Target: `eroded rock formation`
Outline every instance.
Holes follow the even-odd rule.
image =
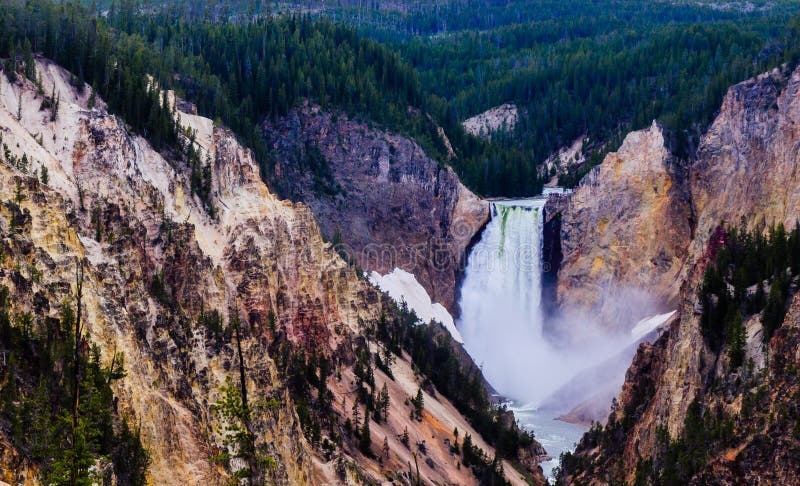
[[[501,130],[512,131],[515,127],[519,118],[519,111],[517,106],[513,104],[504,104],[488,110],[466,120],[462,124],[466,132],[474,136],[490,139],[493,133]]]
[[[686,176],[649,181],[656,185],[628,186],[622,199],[647,201],[649,194],[668,192],[670,186],[682,185],[691,203],[692,225],[686,225],[683,218],[664,217],[662,212],[651,213],[631,206],[625,213],[644,216],[644,220],[626,218],[630,226],[599,228],[593,216],[581,218],[587,241],[601,242],[638,234],[647,258],[656,258],[665,244],[686,253],[673,252],[675,263],[665,272],[650,272],[639,282],[659,298],[676,302],[680,314],[660,340],[640,347],[604,433],[586,434],[575,456],[568,461],[560,478],[564,483],[607,484],[616,481],[648,480],[650,468],[666,464],[670,441],[685,440],[686,425],[724,432],[703,450],[711,459],[699,465],[690,482],[694,484],[796,484],[798,466],[796,424],[797,378],[796,374],[798,298],[795,294],[782,325],[762,348],[761,314],[753,314],[746,322],[745,368],[732,369],[724,349],[713,350],[701,332],[700,316],[704,307],[697,297],[705,269],[713,257],[714,235],[721,224],[744,225],[751,230],[765,231],[770,224],[782,223],[792,228],[800,216],[800,181],[795,170],[800,156],[800,130],[797,123],[800,112],[800,69],[792,73],[776,70],[730,88],[719,114],[703,138]],[[578,262],[578,267],[566,267],[562,300],[580,299],[597,281],[591,278],[594,261],[589,244],[583,248],[567,243],[565,262]],[[615,261],[606,271],[617,278],[636,273],[643,260],[631,257]],[[656,224],[660,242],[656,247],[646,243]],[[598,174],[608,173],[614,166],[614,157],[602,165]],[[586,214],[595,215],[605,204],[597,201]],[[594,195],[609,195],[604,187],[595,187]],[[681,197],[678,214],[686,214]],[[563,219],[571,219],[570,208],[565,209]],[[696,410],[705,410],[705,415],[698,418]],[[581,188],[592,187],[592,178]]]
[[[632,133],[627,136],[618,152],[609,154],[601,165],[591,171],[571,195],[556,197],[561,207],[550,210],[553,215],[560,213],[563,260],[558,273],[558,302],[563,309],[587,309],[600,314],[608,326],[613,327],[620,322],[618,300],[634,298],[643,289],[666,304],[674,303],[677,295],[678,280],[692,233],[692,210],[688,194],[685,170],[682,164],[671,156],[665,145],[662,129],[655,123],[648,129]]]
[[[222,421],[213,408],[228,377],[238,379],[239,361],[233,336],[215,324],[241,319],[242,351],[250,394],[274,405],[252,420],[258,443],[277,463],[269,475],[278,484],[358,483],[375,481],[392,472],[407,472],[412,452],[397,439],[407,426],[413,442],[427,441],[427,456],[419,465],[422,476],[433,482],[477,483],[469,468],[459,468],[448,444],[456,427],[491,455],[493,451],[445,398],[426,386],[424,421],[410,420],[403,401],[423,387],[407,356],[399,356],[393,367],[395,381],[376,370],[376,385],[387,383],[392,409],[388,421],[371,426],[372,443],[381,444],[386,437],[392,454],[385,458],[364,456],[347,442],[325,454],[307,441],[273,347],[284,344],[330,357],[341,377],[328,380],[335,411],[348,417],[352,403],[353,347],[386,308],[387,300],[325,242],[310,207],[276,198],[263,183],[251,152],[239,145],[232,133],[185,109],[179,123],[195,131],[196,148],[211,167],[213,217],[192,190],[188,169],[180,158],[169,159],[152,149],[145,140],[130,133],[120,119],[106,112],[102,99],[89,109],[89,88],[74,89],[69,73],[42,59],[36,65],[43,85],[54,86],[60,95],[60,109],[53,120],[34,84],[21,78],[12,85],[0,75],[0,134],[10,153],[18,162],[24,153],[27,165],[0,163],[1,220],[3,257],[0,261],[0,283],[9,288],[13,312],[31,311],[38,321],[58,317],[57,302],[73,299],[76,267],[81,262],[85,269],[84,308],[88,336],[101,347],[105,363],[113,352],[124,352],[127,375],[115,384],[119,414],[140,425],[143,441],[153,458],[149,476],[153,484],[222,484],[231,473],[212,458],[225,449]],[[452,216],[463,209],[480,226],[481,207],[445,169],[427,169],[433,191],[440,183],[454,191],[424,201]],[[4,447],[0,461],[13,458],[3,469],[33,485],[35,468]],[[523,477],[507,462],[505,471],[511,482],[522,485]],[[39,177],[45,167],[49,176],[46,185]]]
[[[294,110],[278,121],[265,123],[264,130],[275,155],[276,183],[285,197],[306,203],[311,207],[326,237],[338,245],[365,270],[388,274],[396,267],[414,274],[435,302],[442,303],[451,313],[455,310],[457,278],[466,258],[466,250],[473,237],[489,219],[489,206],[461,184],[453,170],[428,157],[419,145],[406,137],[372,128],[365,123],[349,119],[346,115],[329,113],[316,106],[305,106]]]

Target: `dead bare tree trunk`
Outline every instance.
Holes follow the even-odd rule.
[[[73,390],[72,431],[72,461],[70,475],[70,486],[76,486],[78,475],[78,465],[77,458],[78,454],[77,445],[77,434],[79,415],[80,391],[80,349],[82,329],[82,305],[83,269],[83,264],[79,260],[76,270],[76,297],[77,305],[74,332],[75,339],[74,344],[73,367]]]
[[[255,450],[254,435],[251,423],[251,416],[247,391],[246,378],[246,370],[241,341],[241,322],[238,316],[234,316],[233,325],[235,333],[237,352],[239,361],[240,389],[243,411],[243,419],[244,425],[247,435],[247,441],[245,455],[245,460],[250,470],[250,484],[260,484],[258,480],[260,475],[257,469],[257,462],[255,459]]]

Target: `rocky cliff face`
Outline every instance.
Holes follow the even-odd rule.
[[[626,138],[618,152],[609,154],[601,165],[588,174],[574,193],[566,197],[556,196],[558,205],[551,204],[550,214],[560,214],[563,259],[558,274],[558,302],[563,309],[587,309],[602,316],[608,326],[615,326],[621,319],[616,305],[620,298],[630,299],[644,288],[665,304],[675,303],[678,279],[692,232],[692,210],[689,199],[684,167],[670,155],[664,144],[664,137],[660,127],[654,123],[649,129],[632,133]]]
[[[462,125],[467,133],[474,136],[490,139],[493,133],[500,130],[513,131],[519,119],[519,111],[517,106],[512,104],[503,104],[472,117],[464,121]]]
[[[458,276],[464,262],[467,246],[489,218],[488,204],[478,198],[462,185],[453,171],[427,156],[416,143],[402,136],[372,128],[365,123],[348,119],[346,115],[327,113],[315,105],[295,109],[279,121],[265,123],[264,131],[274,151],[276,179],[282,195],[308,204],[319,222],[325,236],[339,246],[364,269],[386,274],[397,267],[414,274],[435,302],[443,304],[451,313],[455,310]]]
[[[141,425],[143,442],[153,458],[149,476],[153,484],[223,484],[231,472],[211,458],[228,448],[222,435],[225,423],[213,408],[228,377],[237,381],[240,362],[233,337],[213,324],[239,318],[242,323],[242,354],[250,394],[275,405],[252,420],[258,443],[277,462],[270,479],[279,484],[364,483],[407,470],[411,452],[397,441],[405,426],[415,441],[429,441],[426,460],[420,462],[421,475],[429,481],[473,484],[477,481],[468,468],[460,468],[447,445],[455,428],[470,434],[489,455],[494,453],[450,403],[428,386],[424,422],[409,420],[403,401],[423,386],[406,356],[400,356],[392,367],[397,381],[376,370],[376,384],[388,383],[393,412],[388,421],[371,427],[372,443],[379,444],[388,437],[391,454],[366,457],[346,441],[323,453],[305,438],[285,377],[287,370],[278,368],[274,348],[306,350],[331,357],[338,377],[328,383],[338,413],[350,415],[344,405],[351,392],[353,348],[385,309],[386,298],[370,285],[325,242],[310,207],[278,199],[261,181],[257,164],[230,132],[188,111],[178,114],[182,125],[195,131],[197,148],[211,167],[213,218],[192,191],[186,165],[154,151],[145,140],[129,133],[122,121],[106,112],[102,100],[89,109],[89,89],[77,90],[70,83],[71,75],[43,59],[36,66],[43,85],[54,86],[60,95],[60,108],[54,121],[32,82],[21,79],[12,85],[0,75],[0,133],[7,150],[0,163],[2,252],[0,282],[9,288],[14,313],[30,311],[38,323],[58,317],[57,303],[74,298],[76,266],[85,267],[83,304],[88,336],[103,349],[102,362],[110,362],[112,352],[124,352],[127,375],[115,385],[119,414]],[[0,460],[7,475],[35,485],[35,466],[19,459],[20,454],[3,446]],[[454,182],[455,192],[446,195],[451,216],[466,206],[479,221],[480,206]],[[522,477],[506,464],[509,481],[522,484]]]
[[[737,225],[743,218],[749,227],[762,229],[770,224],[783,223],[791,228],[800,214],[800,175],[796,170],[798,155],[798,124],[800,117],[800,72],[786,73],[776,70],[732,87],[724,100],[720,113],[703,139],[691,172],[691,186],[692,198],[698,217],[696,252],[703,247],[718,223],[723,220]]]
[[[685,255],[677,254],[679,264],[669,273],[674,283],[657,278],[650,282],[655,296],[670,298],[676,290],[680,316],[656,343],[642,346],[629,371],[617,405],[605,430],[586,434],[575,456],[568,459],[560,479],[566,483],[606,484],[616,481],[652,480],[651,471],[668,463],[676,445],[691,443],[697,430],[714,431],[704,450],[712,458],[701,465],[690,481],[694,484],[795,484],[798,459],[797,412],[791,398],[796,396],[797,324],[798,300],[795,296],[782,325],[763,349],[761,345],[762,327],[759,313],[747,319],[746,362],[753,362],[739,371],[731,369],[724,350],[713,351],[701,335],[698,289],[711,256],[712,236],[721,223],[743,224],[760,232],[774,222],[792,227],[800,215],[800,182],[795,171],[800,152],[797,120],[800,115],[800,72],[788,73],[776,70],[730,88],[719,115],[704,137],[683,184],[687,187],[696,229],[691,239],[681,220],[654,216],[633,225],[636,230],[660,220],[661,234],[680,236],[675,247],[685,248]],[[639,265],[638,260],[618,260],[609,272],[623,275]],[[580,269],[589,277],[592,270],[581,250],[576,249]],[[651,190],[630,187],[639,199]],[[603,233],[590,229],[591,237],[603,241]],[[614,230],[615,235],[630,234],[631,228]],[[563,283],[566,294],[571,292],[569,280]],[[569,270],[565,275],[581,275],[580,271]],[[576,288],[584,287],[580,278]]]

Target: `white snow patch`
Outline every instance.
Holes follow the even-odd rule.
[[[423,286],[419,283],[414,275],[396,267],[392,273],[383,276],[373,271],[369,276],[370,282],[382,290],[399,303],[405,302],[411,310],[413,310],[423,323],[434,321],[441,323],[450,333],[456,341],[463,344],[463,339],[455,325],[453,318],[444,306],[438,303],[432,303],[431,298]]]
[[[677,311],[674,310],[670,312],[647,317],[639,321],[630,331],[631,337],[633,342],[637,342],[652,331],[658,328],[667,322]]]

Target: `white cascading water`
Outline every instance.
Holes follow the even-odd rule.
[[[559,352],[543,336],[543,316],[541,308],[541,262],[544,197],[535,199],[492,202],[492,216],[480,239],[470,253],[461,292],[459,329],[464,339],[466,348],[476,362],[481,366],[485,376],[499,393],[518,402],[535,406],[558,388],[576,371],[567,358],[565,349]]]
[[[602,362],[635,343],[669,318],[671,313],[657,315],[644,300],[635,301],[630,296],[619,299],[619,304],[631,318],[631,333],[613,334],[585,315],[571,322],[559,321],[559,326],[573,332],[573,340],[552,342],[543,331],[541,251],[543,242],[543,209],[546,197],[491,202],[491,219],[468,257],[465,277],[461,287],[460,316],[457,325],[468,352],[481,367],[486,378],[501,395],[525,406],[535,408],[578,373]],[[652,316],[637,324],[637,319]]]
[[[492,216],[479,241],[471,250],[461,291],[459,330],[473,359],[481,366],[488,381],[505,396],[526,402],[534,397],[525,391],[531,388],[533,365],[542,364],[541,355],[531,347],[542,340],[541,284],[542,210],[545,199],[534,199],[524,201],[492,202]],[[522,367],[528,368],[527,372],[520,372]]]
[[[553,420],[554,415],[537,410],[539,403],[548,397],[569,379],[575,372],[565,351],[558,351],[548,343],[543,333],[543,315],[541,304],[543,214],[544,198],[527,200],[492,202],[492,218],[470,254],[461,291],[459,328],[469,353],[481,367],[486,378],[499,393],[522,407],[514,407],[518,418],[523,425],[535,431],[537,438],[554,459],[541,464],[547,477],[551,477],[561,452],[571,449],[584,431],[583,427]]]

